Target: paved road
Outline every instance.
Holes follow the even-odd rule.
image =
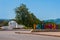
[[[16,31],[0,31],[0,40],[60,40],[60,37],[56,37],[46,36],[37,35],[27,34],[17,34],[13,33]]]

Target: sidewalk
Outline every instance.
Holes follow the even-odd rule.
[[[49,36],[60,37],[60,32],[32,32],[32,34],[38,35],[42,35]]]
[[[39,35],[49,36],[60,37],[60,32],[36,32],[26,33],[16,32],[14,33],[21,34],[28,34]]]

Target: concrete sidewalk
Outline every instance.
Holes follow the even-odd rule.
[[[32,34],[38,35],[42,35],[49,36],[60,37],[60,32],[32,32]]]
[[[60,37],[60,32],[36,32],[26,33],[16,32],[14,33],[21,34],[28,34],[39,35],[49,36]]]

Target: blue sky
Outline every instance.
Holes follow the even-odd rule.
[[[27,8],[29,9],[29,11],[33,12],[35,16],[41,20],[45,20],[52,19],[60,18],[60,0],[0,0],[0,19],[13,19],[15,16],[15,8],[21,5],[21,3],[26,4]]]

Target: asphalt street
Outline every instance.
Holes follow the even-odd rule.
[[[56,37],[48,36],[37,35],[29,34],[18,34],[14,33],[17,31],[0,31],[0,40],[60,40],[60,37]]]

